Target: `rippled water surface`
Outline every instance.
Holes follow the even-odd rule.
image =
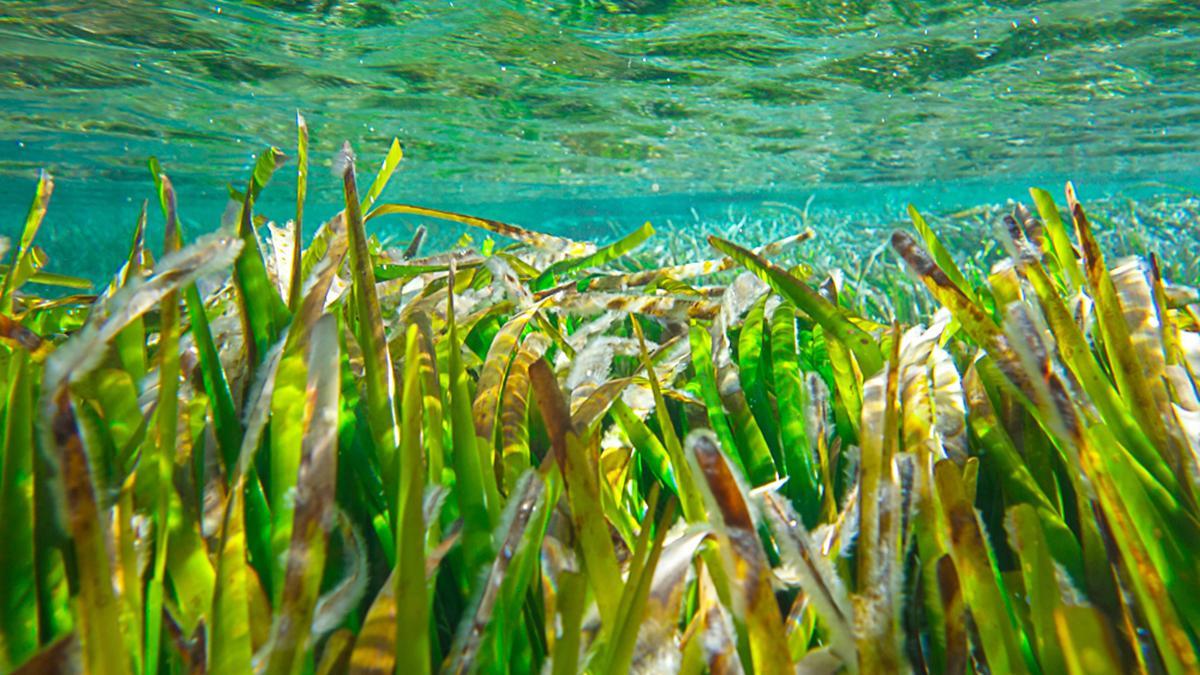
[[[962,204],[978,199],[1001,200],[1030,181],[1058,182],[1067,177],[1111,191],[1137,182],[1158,181],[1196,188],[1200,133],[1200,3],[1182,0],[1003,1],[799,0],[705,2],[684,0],[438,1],[60,2],[6,0],[0,8],[0,199],[24,205],[37,168],[48,167],[60,178],[60,200],[88,207],[78,217],[129,211],[116,201],[146,196],[146,157],[156,154],[193,202],[220,202],[225,181],[243,179],[255,153],[269,145],[294,148],[294,111],[303,110],[312,129],[314,161],[326,161],[344,138],[373,163],[398,136],[407,154],[393,194],[434,203],[507,205],[530,220],[570,217],[577,209],[625,217],[629,198],[652,198],[676,207],[725,195],[829,193],[828,203],[858,206],[871,199],[861,186],[875,186],[882,206],[925,196]],[[315,200],[333,204],[335,184],[325,176],[314,180]]]

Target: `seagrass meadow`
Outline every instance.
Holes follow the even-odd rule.
[[[910,226],[891,233],[886,256],[903,264],[914,283],[881,289],[805,261],[813,231],[778,232],[774,241],[751,248],[713,236],[707,260],[656,266],[649,223],[605,245],[542,234],[500,222],[379,199],[402,155],[394,142],[375,177],[360,176],[348,145],[335,165],[346,207],[317,227],[304,220],[308,170],[307,129],[301,118],[294,161],[274,147],[260,154],[226,229],[197,238],[182,232],[176,194],[163,166],[149,162],[157,199],[132,228],[128,261],[95,296],[77,279],[51,273],[34,242],[54,187],[44,172],[0,285],[0,671],[18,673],[603,673],[1200,673],[1200,318],[1195,290],[1162,277],[1195,261],[1106,256],[1070,184],[1061,202],[1042,189],[994,220],[994,265],[945,243],[913,207]],[[446,253],[426,255],[420,231],[400,248],[384,247],[370,232],[400,213],[469,226],[477,233]],[[296,210],[276,226],[254,209],[273,172],[298,171]],[[26,283],[66,286],[68,295],[38,296]],[[164,228],[161,252],[144,244],[153,222]]]

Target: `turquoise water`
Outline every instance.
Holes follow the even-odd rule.
[[[563,232],[602,235],[649,220],[717,220],[757,213],[765,201],[780,201],[853,218],[895,219],[910,200],[933,212],[1022,197],[1029,183],[1056,188],[1072,177],[1086,197],[1200,186],[1200,2],[1135,0],[965,2],[953,0],[706,2],[674,0],[450,1],[56,2],[7,0],[0,7],[0,233],[16,233],[39,168],[49,168],[59,186],[40,240],[61,270],[96,276],[117,265],[141,200],[150,195],[146,158],[157,155],[179,188],[185,221],[193,232],[218,226],[228,181],[243,182],[257,152],[270,145],[294,149],[296,110],[303,111],[312,130],[312,214],[329,216],[337,209],[337,182],[323,169],[343,139],[353,143],[365,168],[379,161],[393,136],[402,141],[407,157],[387,197],[472,212]],[[262,208],[280,222],[291,215],[293,171],[283,170]]]

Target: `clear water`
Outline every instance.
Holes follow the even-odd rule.
[[[62,270],[97,276],[120,260],[139,202],[150,195],[146,158],[159,156],[179,188],[185,217],[193,231],[217,226],[228,181],[243,182],[256,153],[270,145],[294,149],[296,109],[310,121],[314,162],[325,165],[343,139],[351,140],[365,167],[379,160],[393,136],[401,138],[407,156],[388,197],[469,211],[559,231],[602,230],[684,215],[714,220],[776,200],[864,217],[895,218],[908,201],[936,211],[1022,196],[1030,183],[1055,187],[1072,177],[1085,195],[1098,196],[1147,187],[1200,189],[1200,2],[1185,0],[966,1],[776,0],[771,2],[674,0],[417,1],[357,0],[198,2],[4,0],[0,10],[0,233],[16,233],[39,167],[49,168],[59,184],[41,241]],[[336,181],[314,168],[312,215],[330,215],[337,207]],[[282,221],[291,214],[291,172],[283,170],[263,208]]]

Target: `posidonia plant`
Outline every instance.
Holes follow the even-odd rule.
[[[940,307],[912,325],[884,325],[853,313],[845,287],[807,267],[772,263],[814,234],[794,231],[755,251],[715,237],[712,260],[618,273],[610,265],[654,235],[649,224],[606,246],[552,236],[489,220],[378,199],[402,156],[397,142],[364,192],[348,147],[337,164],[346,206],[302,247],[308,134],[300,119],[297,213],[285,227],[263,221],[253,206],[284,158],[274,147],[260,156],[230,228],[191,241],[181,229],[175,192],[162,167],[150,162],[166,233],[161,254],[146,251],[144,210],[126,264],[100,294],[45,300],[22,291],[26,281],[79,286],[78,280],[49,274],[33,242],[54,186],[44,174],[0,292],[0,431],[4,438],[0,496],[0,670],[7,672],[172,673],[682,672],[1193,673],[1200,630],[1200,396],[1200,324],[1193,291],[1163,281],[1156,258],[1106,261],[1069,185],[1066,223],[1048,193],[1032,190],[1036,213],[1018,206],[997,231],[1008,257],[990,270],[964,270],[914,209],[914,234],[896,231],[890,245]],[[385,249],[368,234],[375,220],[398,214],[454,221],[489,233],[483,244],[423,258],[419,233],[404,250]]]

